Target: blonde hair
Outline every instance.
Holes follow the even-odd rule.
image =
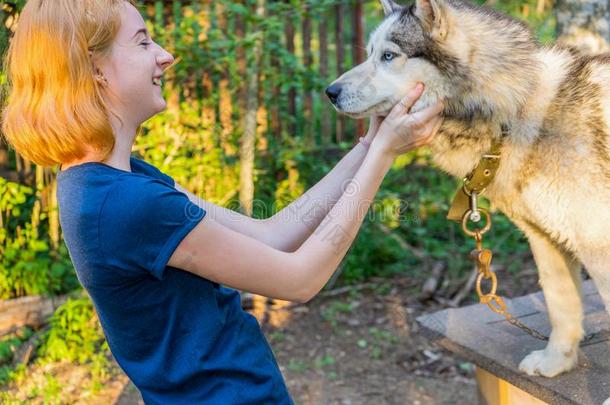
[[[103,99],[100,86],[94,77],[96,73],[90,55],[103,57],[108,55],[113,41],[120,27],[120,11],[125,1],[135,6],[134,0],[28,0],[19,18],[18,26],[10,44],[5,63],[5,71],[7,75],[7,98],[2,119],[2,130],[8,142],[19,154],[41,166],[50,166],[81,159],[90,151],[98,152],[103,161],[114,149],[115,139],[109,118],[110,110]]]

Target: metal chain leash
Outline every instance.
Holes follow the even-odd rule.
[[[504,316],[509,323],[527,333],[531,336],[539,340],[548,341],[549,337],[523,323],[507,311],[507,307],[504,299],[496,294],[498,283],[496,274],[491,269],[492,254],[491,250],[483,248],[483,235],[491,229],[492,222],[490,213],[486,209],[478,207],[478,197],[476,192],[464,190],[470,197],[470,208],[464,214],[462,218],[462,228],[465,234],[474,238],[476,244],[476,248],[470,252],[470,258],[477,264],[478,276],[476,282],[476,291],[481,303],[486,305],[494,312]],[[594,340],[610,340],[610,331],[601,331],[603,332],[593,333],[586,336],[581,340],[581,345],[585,345]],[[472,229],[468,228],[469,221],[476,224],[484,218],[485,222],[483,226],[476,229]],[[491,284],[490,291],[484,294],[482,285],[484,280],[489,280]]]
[[[494,312],[504,316],[509,323],[520,329],[539,340],[548,341],[549,337],[526,325],[508,312],[505,301],[496,294],[498,282],[495,274],[491,269],[492,251],[483,247],[483,235],[490,230],[492,222],[488,211],[478,206],[478,198],[492,182],[499,167],[502,145],[502,139],[509,135],[509,126],[500,124],[501,138],[493,140],[487,153],[483,155],[477,165],[463,180],[463,184],[454,197],[447,218],[451,220],[461,222],[464,233],[474,238],[476,243],[476,248],[470,254],[471,259],[476,263],[478,272],[476,283],[476,290],[481,303],[485,304]],[[610,340],[610,331],[601,331],[585,336],[581,341],[581,345],[589,344],[593,341]],[[484,293],[482,285],[484,281],[491,282],[490,292]],[[485,221],[483,226],[476,226],[484,216]],[[472,229],[468,227],[469,223],[476,224]]]
[[[483,235],[491,229],[491,216],[486,209],[478,207],[478,200],[477,193],[473,191],[469,193],[470,199],[470,208],[464,214],[462,218],[462,229],[466,235],[475,238],[476,248],[470,252],[470,258],[477,264],[478,276],[476,282],[476,291],[481,303],[485,304],[494,312],[504,316],[509,323],[524,331],[533,337],[547,342],[549,338],[540,332],[524,324],[507,311],[507,307],[504,299],[496,294],[498,283],[497,276],[491,269],[492,252],[488,249],[483,248]],[[480,222],[483,217],[485,222],[483,226],[476,229],[470,229],[468,226],[469,222],[476,223]],[[484,281],[490,281],[491,285],[488,292],[484,294],[482,285]]]

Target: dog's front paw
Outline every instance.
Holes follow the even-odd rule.
[[[553,377],[563,372],[568,371],[575,367],[577,363],[577,350],[572,350],[565,353],[558,350],[554,350],[548,346],[543,350],[533,351],[522,360],[518,368],[529,375],[541,375],[547,377]]]

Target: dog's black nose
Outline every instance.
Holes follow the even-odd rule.
[[[340,95],[342,89],[340,85],[338,84],[332,84],[332,85],[326,88],[325,92],[328,97],[329,97],[330,101],[334,104],[336,103]]]

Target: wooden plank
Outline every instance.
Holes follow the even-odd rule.
[[[0,301],[0,336],[4,335],[24,326],[30,326],[36,328],[42,326],[48,317],[52,315],[55,310],[67,300],[67,296],[54,297],[29,296],[8,300]]]
[[[582,346],[579,351],[579,366],[571,371],[552,378],[527,375],[518,370],[518,364],[530,351],[543,349],[547,343],[536,339],[510,324],[500,315],[494,313],[485,306],[479,304],[457,309],[447,309],[433,314],[422,316],[417,319],[422,329],[422,333],[438,344],[452,351],[515,386],[550,404],[595,405],[604,403],[610,396],[610,341],[609,334],[604,332],[610,331],[610,318],[592,281],[583,282],[584,328],[587,334],[601,332],[600,337]],[[543,294],[541,292],[523,297],[506,300],[508,310],[522,322],[543,332],[548,335],[550,328]]]
[[[24,185],[31,185],[32,181],[32,179],[28,179],[30,181],[21,183],[21,179],[19,173],[16,171],[12,171],[1,169],[0,170],[0,177],[1,177],[9,181],[14,183],[18,183]]]
[[[490,373],[483,369],[476,367],[476,378],[478,387],[479,405],[548,405],[549,404],[536,398],[524,391]]]

